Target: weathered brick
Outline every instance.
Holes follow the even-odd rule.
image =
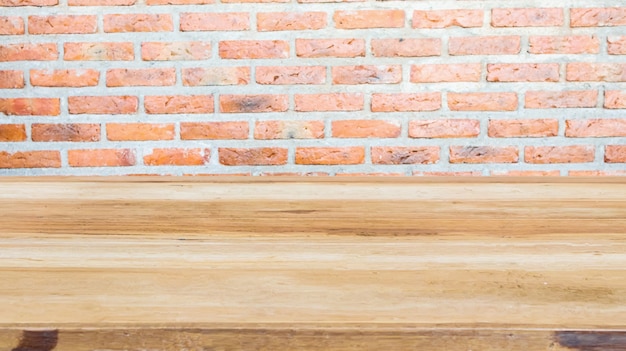
[[[100,72],[96,70],[90,69],[70,69],[66,70],[30,70],[30,81],[32,86],[55,87],[85,87],[98,85]]]
[[[262,140],[283,139],[307,139],[324,138],[324,121],[295,121],[271,120],[269,121],[260,121],[256,122],[254,132],[254,138]]]
[[[289,0],[221,0],[222,3],[285,3],[291,1]]]
[[[68,98],[69,114],[129,114],[136,113],[138,108],[138,98],[134,96],[70,96]]]
[[[249,127],[248,122],[184,122],[180,127],[181,139],[186,140],[238,140],[247,139],[249,135]]]
[[[171,86],[175,84],[176,80],[176,73],[175,68],[153,68],[151,69],[109,69],[106,73],[106,83],[107,87],[138,86]]]
[[[0,124],[0,142],[17,142],[26,141],[27,136],[26,133],[25,125],[21,124]]]
[[[570,9],[570,18],[571,16],[570,25],[572,27],[591,27],[614,26],[622,26],[626,25],[626,7],[613,7],[609,8],[574,8]]]
[[[0,98],[0,114],[26,116],[56,116],[60,115],[60,99],[56,98]]]
[[[0,151],[0,168],[61,168],[61,159],[59,151],[49,150],[51,151],[26,151],[11,153],[4,151]]]
[[[593,146],[585,145],[574,145],[570,146],[526,146],[524,150],[525,154],[524,158],[526,163],[540,164],[563,163],[578,163],[593,162],[595,158],[595,149]]]
[[[305,165],[343,165],[360,164],[364,163],[365,155],[365,151],[363,147],[298,147],[296,150],[296,164]]]
[[[437,92],[425,92],[423,93],[404,93],[388,94],[376,93],[372,94],[371,105],[372,112],[397,112],[420,111],[433,111],[441,109],[441,93]]]
[[[298,3],[335,3],[354,2],[363,2],[367,0],[297,0]]]
[[[287,58],[289,55],[289,45],[287,41],[277,40],[228,40],[228,41],[219,41],[219,54],[221,58],[226,59],[270,59]]]
[[[13,16],[0,16],[0,35],[20,35],[25,33],[25,27],[23,19],[21,17]]]
[[[559,70],[559,64],[526,64],[487,64],[487,80],[491,82],[558,82],[560,77]]]
[[[488,133],[489,137],[496,138],[532,137],[550,137],[557,136],[559,124],[557,119],[517,119],[513,120],[507,119],[501,120],[489,120]]]
[[[608,54],[613,55],[626,55],[626,36],[609,36],[607,39],[607,48]]]
[[[539,27],[562,26],[564,22],[564,10],[560,8],[498,8],[492,9],[491,20],[491,25],[494,27]]]
[[[619,118],[611,118],[609,119],[596,119],[574,120],[567,120],[566,122],[565,137],[622,137],[626,136],[626,120]]]
[[[87,124],[73,123],[71,124],[33,124],[31,128],[32,140],[36,142],[94,142],[100,140],[100,124]]]
[[[64,43],[64,59],[68,61],[130,61],[134,59],[134,55],[133,44],[129,42],[102,42],[98,43],[92,42],[84,42],[80,43]]]
[[[144,106],[147,114],[191,114],[214,113],[214,99],[212,95],[169,95],[167,96],[146,96],[144,99]]]
[[[626,81],[626,64],[622,63],[568,63],[566,67],[566,77],[568,81],[595,81],[618,82],[622,82]]]
[[[192,60],[205,60],[211,58],[211,42],[194,41],[189,42],[144,42],[141,46],[142,59],[146,61],[169,61]]]
[[[104,30],[106,33],[129,32],[169,32],[173,31],[173,21],[171,15],[167,14],[112,14],[108,15],[104,15]]]
[[[519,170],[495,170],[490,172],[490,175],[495,176],[502,176],[525,177],[535,177],[556,176],[560,176],[560,171],[558,170],[541,171]]]
[[[484,163],[517,163],[519,159],[519,151],[517,147],[513,146],[496,147],[494,146],[451,146],[449,152],[450,153],[449,162],[454,164],[461,163],[477,164]]]
[[[19,89],[24,87],[25,85],[23,72],[15,70],[0,70],[0,89]]]
[[[451,10],[417,10],[413,12],[412,23],[412,28],[436,28],[461,27],[465,28],[476,27],[481,27],[483,24],[483,10],[457,9]]]
[[[607,145],[605,148],[605,154],[604,161],[607,163],[626,163],[626,145]]]
[[[257,14],[257,31],[281,31],[304,30],[316,30],[325,28],[327,24],[325,12],[262,12]]]
[[[24,43],[20,44],[14,44],[0,45],[0,62],[15,61],[52,61],[58,59],[58,54],[57,45],[52,43],[39,44],[29,43]]]
[[[481,37],[475,36],[470,37],[451,37],[449,40],[449,55],[512,55],[519,54],[521,49],[521,36],[485,36]]]
[[[301,112],[326,111],[358,111],[363,110],[364,100],[363,94],[359,93],[329,93],[325,94],[295,94],[295,110]]]
[[[25,6],[37,6],[41,7],[46,6],[54,6],[58,5],[58,0],[0,0],[0,6],[12,7]]]
[[[479,171],[467,171],[455,172],[451,171],[435,172],[413,171],[412,174],[414,176],[423,176],[430,177],[434,176],[439,177],[456,177],[477,176],[482,176],[482,173]]]
[[[55,15],[51,16],[28,16],[28,32],[31,34],[77,34],[96,33],[97,29],[97,16],[93,15],[68,15],[64,16],[60,15]]]
[[[416,146],[412,147],[392,146],[379,146],[371,148],[371,158],[373,164],[383,164],[387,165],[396,164],[430,164],[437,163],[440,158],[439,154],[441,149],[437,146]]]
[[[357,66],[338,66],[332,67],[331,72],[333,84],[396,84],[401,82],[402,78],[402,70],[401,65],[383,65],[379,66],[369,65],[359,65]]]
[[[296,56],[304,58],[334,57],[349,58],[365,56],[365,40],[361,39],[296,39]]]
[[[348,173],[336,173],[335,176],[340,177],[378,177],[382,176],[387,177],[391,176],[392,177],[401,177],[405,176],[405,173],[391,172],[372,172],[368,173],[364,172],[352,172]]]
[[[579,171],[573,170],[568,172],[569,177],[570,176],[582,176],[586,177],[607,176],[626,176],[626,169],[625,171],[619,170],[601,170],[587,171],[589,170]]]
[[[449,82],[478,82],[481,78],[482,66],[479,62],[475,64],[433,64],[411,65],[410,81],[414,83],[426,83]]]
[[[111,141],[137,141],[160,140],[173,140],[175,136],[175,128],[174,124],[162,124],[140,123],[109,123],[106,125],[107,139]]]
[[[256,68],[256,82],[260,84],[279,85],[313,84],[324,84],[326,81],[326,67],[322,66],[262,66]]]
[[[215,3],[215,0],[146,0],[146,4],[149,5],[200,5],[211,4]]]
[[[268,147],[264,148],[219,148],[219,163],[228,166],[263,165],[283,165],[287,163],[287,149],[274,147],[275,148]]]
[[[372,39],[371,42],[372,54],[377,57],[418,57],[437,56],[441,55],[442,41],[438,38],[401,38],[397,39]]]
[[[187,31],[241,31],[250,29],[250,22],[249,13],[245,12],[227,13],[207,12],[209,13],[181,13],[180,18],[180,30],[184,32]]]
[[[226,94],[220,96],[219,102],[220,106],[220,111],[224,113],[244,113],[275,112],[285,112],[288,108],[288,95],[272,95],[268,94],[250,95],[232,95]]]
[[[174,148],[154,148],[150,153],[145,155],[143,159],[145,165],[152,166],[199,166],[207,164],[210,159],[210,149],[192,148],[194,149]]]
[[[611,109],[619,109],[626,108],[626,91],[607,90],[605,93],[604,104],[604,108]]]
[[[68,5],[71,6],[128,6],[135,5],[136,0],[68,0]]]
[[[399,120],[337,120],[332,122],[332,136],[338,138],[396,138],[400,136],[401,130],[401,126]]]
[[[403,10],[358,10],[356,11],[335,11],[333,18],[336,28],[343,29],[379,28],[401,28],[404,26],[405,18],[405,14]]]
[[[598,37],[593,35],[589,36],[580,35],[578,36],[531,36],[529,39],[529,52],[533,54],[597,54],[600,50],[600,42]]]
[[[586,90],[584,91],[528,91],[525,95],[525,108],[541,109],[554,108],[584,108],[595,107],[597,103],[598,92],[594,90]]]
[[[233,85],[245,85],[250,83],[250,67],[209,67],[207,68],[184,68],[182,71],[182,75],[183,85],[188,86],[210,86]]]
[[[409,137],[414,138],[468,138],[477,137],[480,133],[480,123],[478,120],[466,119],[443,119],[441,120],[414,120],[409,122]]]
[[[128,149],[81,149],[79,150],[68,150],[68,162],[71,167],[123,167],[135,165],[136,161],[135,151]]]
[[[448,95],[448,107],[453,111],[513,111],[517,109],[518,103],[517,94],[509,92],[491,93],[453,93],[451,91]]]

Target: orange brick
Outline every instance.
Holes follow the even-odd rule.
[[[10,115],[31,116],[56,116],[60,115],[60,99],[56,98],[0,98],[0,114]]]
[[[541,27],[562,26],[564,22],[564,10],[560,8],[498,8],[492,9],[491,24],[494,27]]]
[[[582,108],[595,107],[597,102],[598,92],[593,90],[588,90],[584,91],[528,91],[525,96],[525,108],[539,108],[543,109],[550,108]]]
[[[402,70],[401,65],[381,65],[377,66],[371,65],[360,65],[358,66],[338,66],[332,67],[331,72],[333,84],[396,84],[401,82],[402,78]]]
[[[32,86],[55,87],[81,87],[94,86],[98,85],[100,72],[96,70],[90,69],[73,69],[69,70],[30,70],[30,81]]]
[[[226,95],[220,95],[220,111],[224,113],[249,113],[272,112],[283,112],[288,110],[288,95],[272,95],[268,94],[254,95]]]
[[[568,81],[595,81],[618,82],[622,82],[626,81],[626,64],[622,63],[568,63],[566,66],[566,77]]]
[[[187,68],[182,70],[182,75],[183,85],[188,86],[209,86],[232,85],[245,85],[250,83],[250,67],[210,67],[208,68]]]
[[[593,162],[595,158],[595,149],[593,146],[581,145],[574,145],[570,146],[525,146],[525,156],[524,158],[526,163],[540,164],[563,163],[578,163]]]
[[[295,121],[273,120],[271,121],[259,121],[255,123],[254,138],[257,139],[265,140],[282,139],[305,139],[324,138],[324,121]]]
[[[289,45],[287,41],[275,40],[235,40],[231,41],[219,41],[219,54],[222,59],[254,59],[287,58],[289,55]]]
[[[0,0],[0,6],[12,7],[21,6],[53,6],[58,5],[58,0]]]
[[[512,55],[519,54],[521,49],[521,36],[494,36],[480,37],[475,36],[471,37],[451,37],[449,40],[449,55]]]
[[[0,70],[0,89],[19,89],[24,87],[25,85],[23,72],[14,70]]]
[[[529,39],[529,52],[533,54],[597,54],[600,50],[600,42],[597,36],[584,36],[531,36]]]
[[[439,154],[441,149],[437,146],[401,147],[372,147],[371,152],[372,164],[397,164],[430,164],[437,163],[440,158]]]
[[[534,177],[555,176],[560,176],[560,170],[540,171],[533,171],[511,170],[505,171],[491,171],[490,175],[495,176],[502,176],[525,177]]]
[[[136,159],[134,151],[129,149],[85,149],[81,150],[68,150],[68,162],[70,166],[75,167],[122,167],[135,165]]]
[[[32,140],[36,142],[92,142],[100,140],[100,124],[32,124]]]
[[[68,5],[71,6],[128,6],[135,5],[136,0],[68,0]]]
[[[487,64],[487,80],[491,82],[558,82],[560,77],[559,70],[559,63],[553,64]]]
[[[469,10],[455,9],[453,10],[429,10],[423,11],[417,10],[413,12],[412,23],[412,28],[443,28],[454,27],[454,26],[466,28],[475,27],[481,27],[483,24],[483,10]]]
[[[0,151],[0,168],[61,168],[61,159],[59,151],[26,151],[11,153],[4,151]]]
[[[143,159],[145,165],[152,166],[200,166],[209,163],[210,157],[210,149],[204,149],[196,148],[192,149],[174,148],[156,148],[149,154],[145,155]]]
[[[149,5],[198,5],[211,4],[215,3],[215,0],[146,0],[146,4]]]
[[[57,15],[53,16],[28,16],[28,30],[30,34],[77,34],[96,33],[97,29],[97,16],[91,15],[76,16],[72,15],[64,16]]]
[[[212,95],[171,95],[169,96],[146,96],[144,99],[144,106],[147,114],[189,114],[214,113],[214,99]]]
[[[264,66],[256,68],[256,80],[258,84],[281,85],[310,84],[324,84],[326,81],[326,67],[322,66]]]
[[[257,27],[258,31],[280,31],[303,30],[316,30],[324,28],[327,25],[325,12],[262,12],[257,14]]]
[[[441,51],[442,43],[440,38],[421,38],[407,39],[402,38],[398,39],[371,39],[372,55],[379,57],[418,57],[437,56],[441,55]]]
[[[359,93],[330,93],[326,94],[295,94],[295,110],[301,112],[326,111],[358,111],[363,110],[364,100],[363,94]]]
[[[379,28],[400,28],[404,27],[405,18],[405,14],[403,10],[359,10],[357,11],[335,11],[333,18],[336,28],[343,29]]]
[[[626,36],[609,36],[607,39],[607,48],[608,54],[613,55],[626,55]]]
[[[613,7],[609,8],[574,8],[570,9],[570,15],[571,19],[570,24],[571,27],[592,27],[615,26],[621,26],[626,25],[626,7]]]
[[[160,140],[173,140],[175,136],[175,128],[174,124],[161,124],[139,123],[109,123],[106,125],[107,133],[107,139],[111,141],[137,141]]]
[[[20,35],[25,33],[25,27],[23,19],[21,17],[13,16],[0,16],[0,35]]]
[[[451,111],[513,111],[517,109],[518,103],[517,94],[508,92],[494,93],[450,93],[448,95],[448,105]]]
[[[506,119],[504,120],[490,120],[489,122],[488,133],[489,137],[499,138],[518,137],[550,137],[557,136],[559,124],[557,119],[520,119],[512,120]]]
[[[211,58],[211,46],[210,42],[193,41],[191,42],[145,42],[141,44],[142,59],[145,61],[169,61],[192,60],[205,60]]]
[[[106,73],[106,83],[107,87],[138,86],[171,86],[175,84],[176,80],[176,72],[175,68],[168,68],[158,69],[154,68],[152,69],[109,69]]]
[[[365,40],[361,39],[296,39],[296,56],[304,58],[334,57],[347,58],[360,57],[365,56]]]
[[[426,93],[404,93],[388,94],[376,93],[372,94],[371,105],[372,112],[397,112],[420,111],[433,111],[441,109],[441,93],[437,92],[428,92]]]
[[[26,141],[26,136],[27,138],[25,127],[23,124],[0,124],[0,142],[17,142]]]
[[[64,59],[68,61],[129,61],[134,60],[134,55],[133,44],[129,42],[105,42],[97,43],[83,42],[81,43],[64,43]]]
[[[187,31],[241,31],[250,29],[250,22],[249,13],[245,12],[229,13],[210,13],[181,13],[180,18],[180,30],[184,32]]]
[[[401,130],[400,122],[396,120],[338,120],[332,122],[332,136],[338,138],[396,138],[400,136]]]
[[[615,118],[611,119],[597,119],[575,120],[567,120],[565,134],[566,137],[622,137],[626,136],[626,120],[619,118]]]
[[[339,165],[362,164],[365,158],[365,151],[363,147],[298,147],[296,150],[296,164],[309,165]]]
[[[604,108],[611,109],[619,109],[626,108],[626,91],[607,90],[605,93],[604,104]]]
[[[167,14],[112,14],[108,15],[104,15],[104,32],[107,33],[130,32],[169,32],[173,31],[173,23],[171,15]]]
[[[263,165],[283,165],[287,163],[287,149],[283,148],[219,148],[219,163],[228,166]]]
[[[475,164],[486,163],[517,163],[519,158],[519,152],[517,147],[511,146],[504,147],[484,146],[451,146],[449,151],[450,153],[450,157],[449,161],[454,164],[461,163]]]
[[[411,67],[410,81],[414,83],[426,83],[449,82],[480,82],[482,69],[480,62],[476,64],[435,64],[413,65]]]
[[[626,145],[607,145],[605,148],[605,156],[604,161],[607,163],[626,163]]]
[[[68,98],[69,114],[129,114],[137,112],[138,105],[138,101],[137,97],[131,96],[70,96]]]
[[[52,43],[39,44],[27,43],[17,44],[0,45],[0,62],[15,61],[52,61],[58,59],[58,54],[57,45]]]
[[[409,122],[409,137],[414,138],[464,138],[477,137],[480,133],[480,123],[478,120],[464,119],[448,119],[446,120],[414,120]]]
[[[228,140],[230,139],[237,140],[247,139],[249,135],[249,127],[248,122],[185,122],[180,125],[181,140]]]

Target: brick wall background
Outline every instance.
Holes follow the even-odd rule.
[[[0,175],[247,174],[532,175],[626,175],[626,2],[610,0],[515,1],[445,0],[429,1],[233,0],[0,0]]]

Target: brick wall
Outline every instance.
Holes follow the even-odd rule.
[[[626,175],[626,2],[604,0],[520,1],[444,0],[430,1],[248,0],[0,0],[0,175],[227,174],[303,174],[326,175],[361,174],[417,175],[445,174],[474,175]]]

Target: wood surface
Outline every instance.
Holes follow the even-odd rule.
[[[399,179],[149,178],[5,178],[0,183],[0,351],[73,350],[563,350],[626,350],[626,179],[403,178]]]

